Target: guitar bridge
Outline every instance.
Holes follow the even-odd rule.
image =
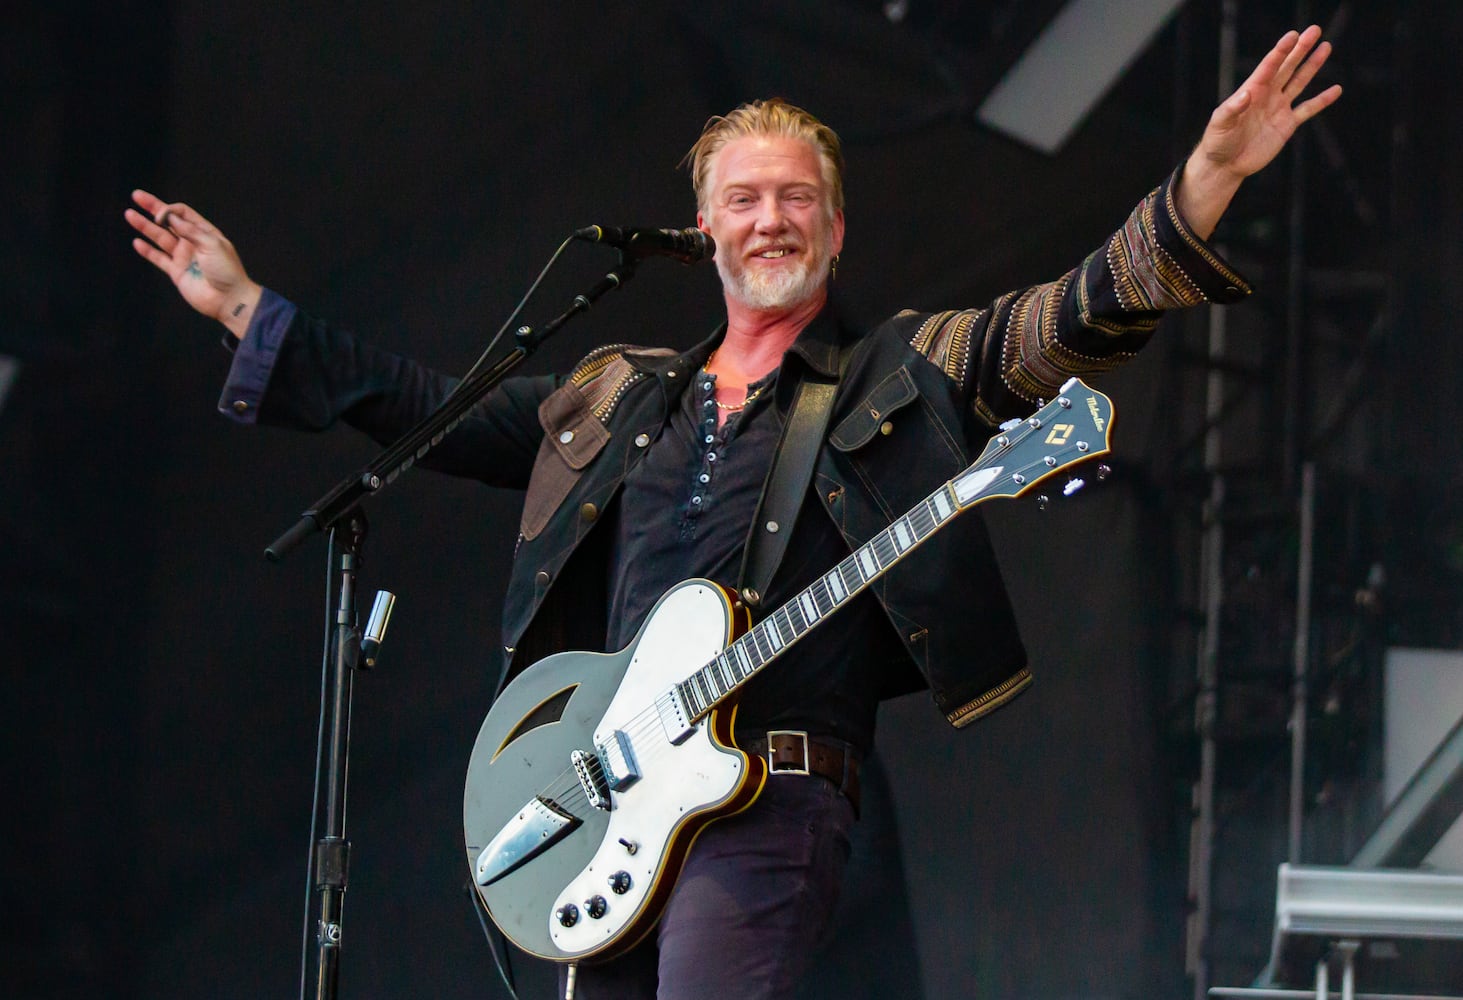
[[[571,763],[590,806],[608,811],[611,807],[609,795],[610,787],[598,754],[576,749],[571,752]]]

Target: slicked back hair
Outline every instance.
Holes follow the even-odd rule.
[[[708,204],[711,167],[717,153],[731,140],[751,136],[790,137],[808,142],[818,154],[831,212],[841,211],[844,207],[843,180],[844,162],[839,139],[835,132],[810,113],[779,98],[747,102],[725,115],[714,116],[707,121],[700,136],[681,162],[690,170],[699,210],[706,211]]]

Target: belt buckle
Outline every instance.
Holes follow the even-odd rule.
[[[809,765],[809,748],[808,735],[806,731],[798,731],[785,730],[781,731],[767,731],[767,760],[770,773],[782,774],[807,775],[811,773]],[[802,767],[790,765],[779,766],[775,760],[774,737],[796,737],[802,741]]]

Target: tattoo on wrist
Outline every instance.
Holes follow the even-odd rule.
[[[242,314],[246,307],[245,303],[240,302],[236,306],[231,313],[236,318]]]
[[[197,259],[193,259],[186,269],[186,273],[191,276],[197,278],[203,277],[203,273]]]

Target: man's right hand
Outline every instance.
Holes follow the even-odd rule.
[[[124,214],[128,223],[141,235],[133,240],[133,249],[169,277],[186,302],[197,311],[222,323],[236,338],[242,340],[262,294],[262,287],[249,278],[232,243],[205,219],[184,203],[166,203],[146,191],[136,190],[131,194],[138,209],[128,208]]]

